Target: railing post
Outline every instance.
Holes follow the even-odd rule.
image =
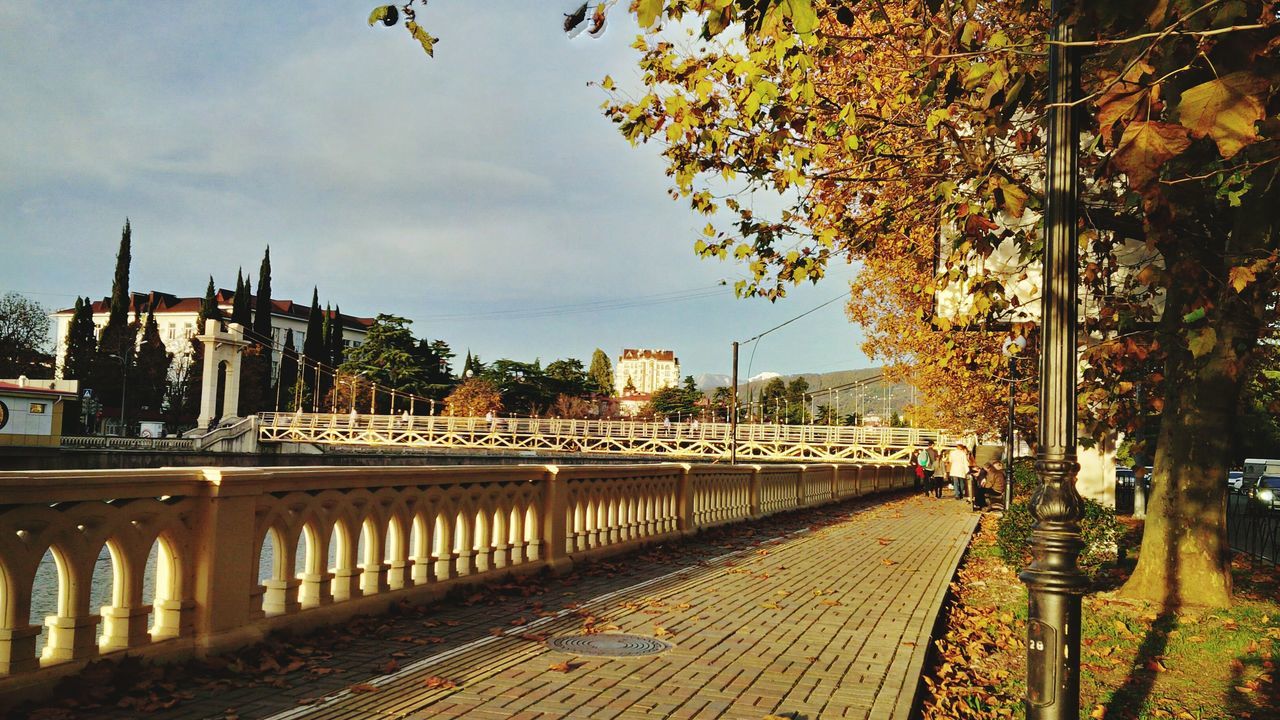
[[[541,530],[541,542],[542,558],[550,570],[557,575],[567,573],[573,566],[566,547],[567,529],[566,517],[568,506],[567,497],[568,493],[563,480],[559,476],[559,467],[552,465],[546,465],[543,477],[544,485]]]
[[[758,519],[763,517],[762,502],[762,490],[761,471],[762,467],[759,465],[754,465],[749,479],[750,507],[750,514],[752,519]]]
[[[261,640],[262,632],[252,620],[261,614],[261,596],[255,573],[256,498],[262,490],[258,481],[263,472],[259,470],[237,470],[228,476],[217,468],[206,468],[201,471],[208,484],[208,501],[194,534],[194,597],[196,610],[194,621],[197,648],[203,653],[215,654]]]
[[[691,465],[686,463],[681,463],[677,465],[681,470],[677,484],[677,501],[676,505],[677,521],[677,529],[681,535],[693,535],[698,529],[695,524],[694,509],[694,488],[690,477]]]

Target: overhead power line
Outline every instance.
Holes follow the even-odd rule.
[[[575,314],[593,313],[697,300],[731,294],[731,290],[723,284],[713,286],[639,296],[631,298],[618,298],[560,305],[529,308],[513,308],[465,313],[454,313],[426,316],[419,318],[423,322],[530,319]]]

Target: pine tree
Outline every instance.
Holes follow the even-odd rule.
[[[86,387],[91,378],[93,363],[97,348],[93,315],[92,301],[87,297],[82,299],[77,297],[74,313],[65,339],[66,349],[62,370],[62,378],[80,380],[82,385]]]

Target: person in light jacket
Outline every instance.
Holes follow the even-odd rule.
[[[972,459],[969,451],[963,442],[957,442],[953,448],[948,452],[946,463],[947,474],[951,481],[954,492],[955,499],[960,500],[964,499],[965,495],[966,480],[972,466]]]

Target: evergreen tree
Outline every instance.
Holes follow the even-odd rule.
[[[464,380],[475,375],[473,368],[473,357],[469,350],[468,350],[465,358],[463,370],[461,375],[461,379]]]
[[[335,329],[335,319],[331,309],[326,303],[322,324],[322,332],[318,362],[322,367],[317,379],[318,385],[316,390],[317,396],[322,399],[328,397],[333,385],[334,379],[333,373],[337,366],[333,364],[333,344],[335,333],[340,335],[341,329]]]
[[[588,374],[594,392],[611,396],[615,394],[613,367],[609,357],[603,350],[596,348],[593,354]]]
[[[292,329],[288,329],[285,336],[284,347],[281,354],[281,359],[276,378],[275,395],[278,400],[277,408],[283,409],[293,409],[293,392],[298,380],[298,354],[294,347],[294,337]]]
[[[329,358],[328,363],[334,368],[340,367],[344,361],[345,356],[344,345],[344,327],[340,307],[335,305],[330,322],[330,328],[326,334],[329,350]]]
[[[271,297],[271,272],[269,246],[265,252],[260,267],[258,280],[259,284],[254,305],[253,328],[256,338],[260,342],[265,342],[272,336],[271,313],[272,306]]]
[[[131,303],[131,297],[129,289],[129,280],[131,257],[131,227],[127,218],[118,250],[111,294],[108,319],[102,334],[102,343],[109,352],[119,352],[123,346],[122,342],[125,338],[125,330],[129,322],[129,314]]]
[[[216,296],[216,288],[212,276],[210,276],[207,286],[205,295],[202,301],[197,320],[197,335],[205,333],[205,321],[212,319],[222,321],[225,319],[221,309],[218,304]]]
[[[93,317],[92,301],[87,297],[82,299],[77,297],[74,314],[65,339],[66,349],[62,371],[62,378],[80,380],[83,389],[91,379],[92,369],[97,347]]]
[[[324,316],[318,302],[318,289],[313,287],[313,297],[309,313],[306,333],[303,343],[303,357],[300,363],[299,373],[302,380],[307,389],[314,392],[317,379],[316,370],[319,364],[324,362],[327,354],[324,341]]]
[[[123,379],[128,371],[133,349],[129,343],[137,336],[128,334],[130,302],[129,275],[131,256],[131,226],[126,218],[117,255],[109,307],[109,315],[99,340],[90,385],[96,390],[100,401],[107,405],[119,406],[123,387]]]
[[[260,383],[258,393],[259,400],[258,409],[273,407],[273,382],[271,366],[275,350],[271,320],[272,316],[270,255],[268,246],[261,262],[258,279],[259,284],[253,307],[252,339],[260,345],[259,362],[260,367],[255,368]]]
[[[137,405],[157,412],[162,407],[170,367],[172,363],[172,355],[165,349],[153,308],[148,313],[143,329],[141,343],[137,352],[136,383],[131,386],[131,394],[136,393]]]
[[[241,278],[238,270],[237,287],[233,302],[233,308],[231,316],[231,322],[239,323],[247,331],[252,330],[252,296],[251,283],[248,277]]]

